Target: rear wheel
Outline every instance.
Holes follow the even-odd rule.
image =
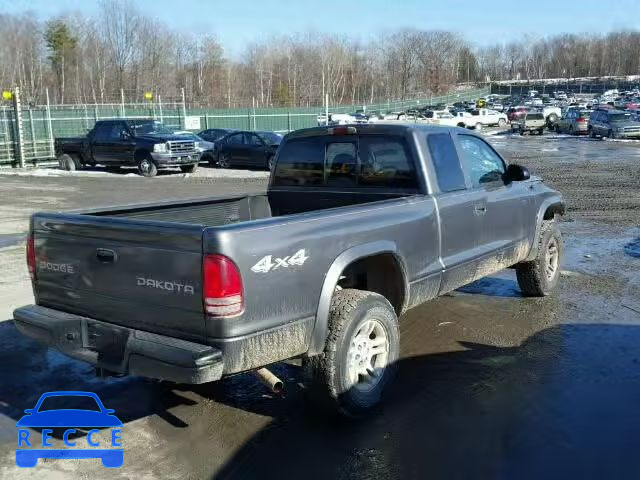
[[[70,171],[74,171],[80,169],[81,165],[77,157],[64,153],[58,157],[59,168],[63,170]]]
[[[537,131],[539,135],[543,135],[544,132],[544,128],[539,128]]]
[[[157,175],[158,170],[157,166],[154,162],[150,155],[148,153],[143,155],[139,158],[137,163],[138,171],[141,176],[148,177],[153,177]]]
[[[498,126],[502,128],[503,127],[506,125],[506,121],[502,118],[500,118],[498,122]]]
[[[596,137],[596,135],[594,131],[590,126],[588,129],[588,131],[590,138],[595,139]]]
[[[360,417],[371,411],[381,400],[385,388],[395,374],[397,360],[399,355],[399,331],[396,313],[386,298],[374,292],[352,289],[336,290],[332,301],[328,326],[329,330],[324,352],[317,356],[305,359],[304,370],[310,401],[325,410],[336,412],[349,417]]]

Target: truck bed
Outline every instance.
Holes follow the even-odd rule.
[[[249,221],[330,208],[366,203],[405,196],[401,194],[385,193],[358,194],[334,192],[321,198],[294,191],[267,195],[263,194],[241,195],[188,200],[139,205],[78,212],[86,215],[122,218],[137,220],[194,225],[206,227],[224,226]]]

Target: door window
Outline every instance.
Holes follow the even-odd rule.
[[[483,140],[474,136],[466,135],[459,135],[458,137],[463,157],[468,168],[473,187],[477,187],[496,182],[504,183],[503,179],[506,169],[504,162],[500,156]]]
[[[244,134],[242,133],[236,133],[236,134],[229,136],[227,140],[227,144],[230,145],[242,145],[244,142]]]
[[[114,124],[108,123],[103,123],[96,128],[94,133],[93,140],[97,142],[103,142],[108,141]]]
[[[255,134],[253,133],[248,132],[246,133],[245,134],[245,144],[252,146],[262,146],[263,144],[262,140]]]

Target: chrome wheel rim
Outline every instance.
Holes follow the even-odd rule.
[[[557,240],[554,238],[552,238],[549,243],[547,247],[545,269],[546,276],[548,280],[552,280],[555,276],[557,272],[558,268],[559,260],[559,248]]]
[[[140,164],[140,171],[146,174],[148,173],[152,170],[152,166],[151,161],[150,161],[147,159],[143,159]]]
[[[350,345],[347,354],[347,381],[350,388],[366,392],[375,388],[382,378],[388,362],[389,352],[389,340],[385,327],[380,320],[371,318],[362,323],[351,339]]]
[[[218,165],[222,168],[228,168],[229,165],[228,158],[226,154],[222,154],[218,162]]]

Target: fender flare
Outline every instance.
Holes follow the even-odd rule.
[[[553,206],[558,208],[558,210],[561,215],[565,213],[565,204],[563,198],[557,194],[544,200],[540,206],[536,218],[536,224],[535,235],[534,235],[531,248],[527,257],[524,261],[531,261],[536,258],[538,251],[538,241],[544,218],[544,214],[548,208]]]
[[[400,266],[404,284],[404,291],[401,312],[405,312],[408,302],[409,288],[406,265],[398,253],[396,244],[391,241],[377,241],[352,247],[344,251],[334,260],[325,276],[316,312],[316,317],[310,340],[307,354],[311,356],[320,354],[324,350],[328,329],[329,312],[334,291],[341,274],[348,265],[358,260],[380,254],[392,254]]]

